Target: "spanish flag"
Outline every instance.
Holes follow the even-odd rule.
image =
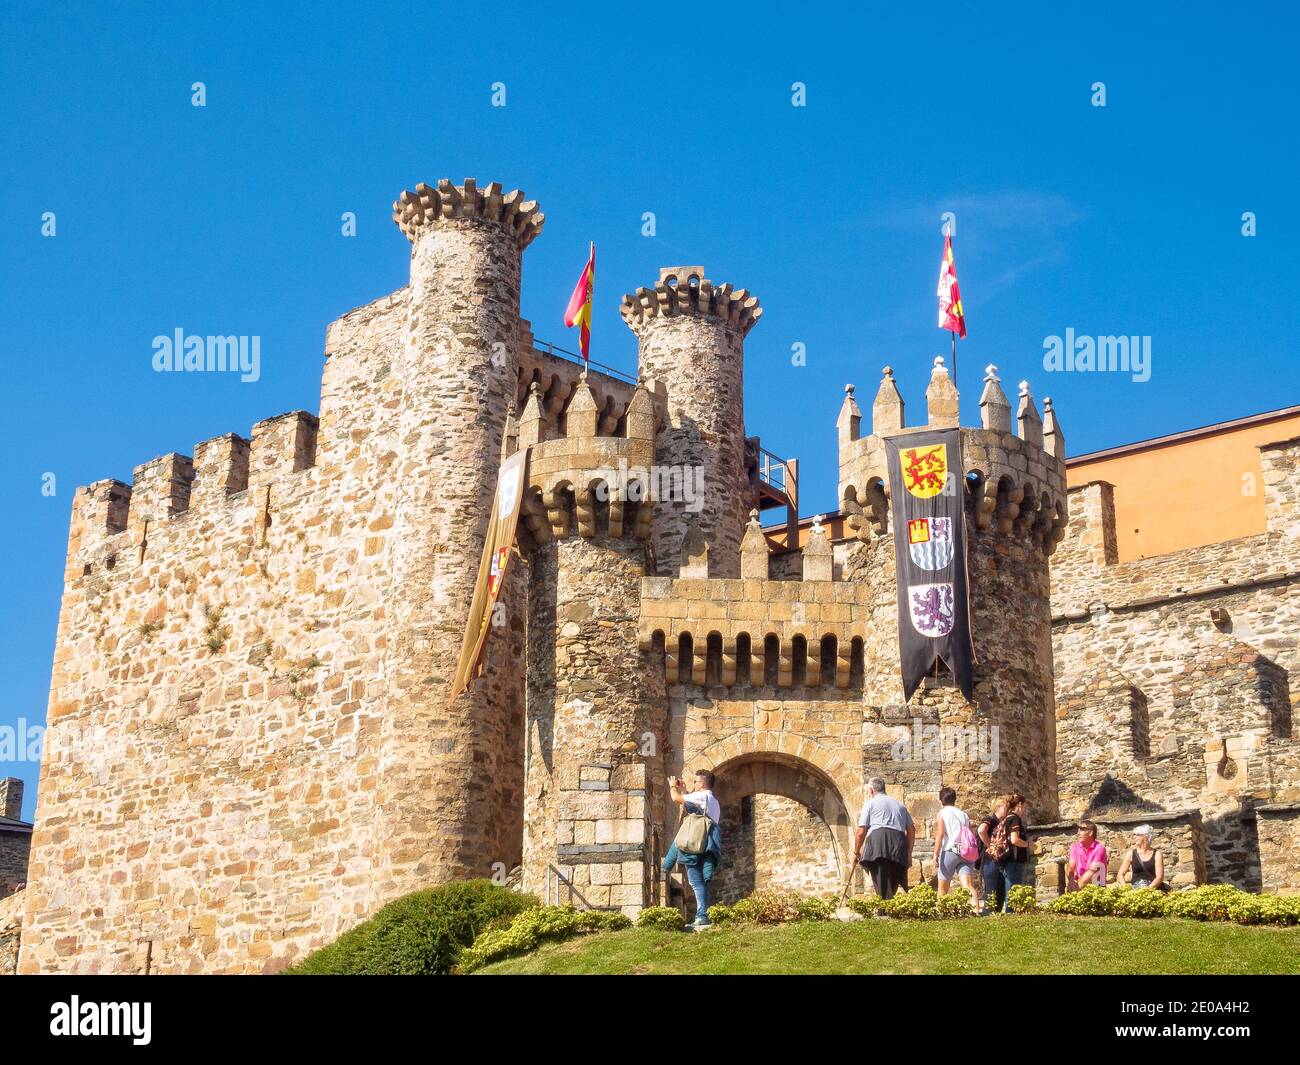
[[[938,319],[939,328],[951,331],[958,337],[965,338],[967,334],[963,307],[959,289],[952,246],[951,233],[946,233],[944,253],[938,287],[939,312]]]
[[[571,296],[565,312],[564,323],[566,327],[580,326],[579,340],[580,350],[584,361],[589,360],[591,314],[594,283],[594,241],[590,247],[589,258]]]

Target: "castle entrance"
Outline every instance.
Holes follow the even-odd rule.
[[[717,766],[715,790],[721,804],[724,859],[712,885],[712,898],[728,905],[756,890],[793,890],[805,894],[839,893],[852,855],[852,818],[834,782],[815,766],[796,757],[775,752],[751,752]]]

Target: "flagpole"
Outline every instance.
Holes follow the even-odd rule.
[[[957,360],[956,337],[955,331],[950,331],[952,342],[952,376],[954,387],[956,387],[957,381]]]

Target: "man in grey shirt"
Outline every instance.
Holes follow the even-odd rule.
[[[861,810],[855,837],[854,861],[860,861],[870,874],[876,894],[883,900],[891,899],[899,890],[907,891],[907,878],[915,837],[914,821],[904,805],[887,794],[884,780],[877,777],[868,781],[868,797]]]

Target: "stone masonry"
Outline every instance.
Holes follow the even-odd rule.
[[[458,877],[519,875],[530,892],[633,913],[680,888],[658,866],[677,829],[666,778],[713,769],[730,844],[718,888],[732,894],[767,885],[836,892],[851,867],[852,833],[867,778],[880,774],[914,811],[920,830],[913,875],[932,876],[928,845],[942,784],[975,816],[1003,790],[1025,792],[1044,844],[1036,876],[1051,892],[1072,818],[1088,814],[1116,838],[1150,819],[1179,884],[1221,879],[1263,890],[1299,890],[1300,756],[1294,737],[1300,607],[1300,440],[1261,447],[1268,532],[1237,541],[1127,564],[1116,563],[1113,496],[1103,483],[1066,492],[1063,432],[1050,399],[1039,409],[1026,382],[1010,402],[990,366],[980,400],[980,426],[960,429],[977,676],[971,704],[941,671],[904,703],[897,661],[896,585],[883,440],[909,429],[892,371],[886,368],[865,427],[851,385],[837,421],[840,512],[813,528],[802,549],[774,551],[757,520],[756,442],[743,423],[743,340],[762,314],[756,297],[674,265],[621,303],[638,345],[638,379],[598,373],[538,348],[519,312],[523,252],[542,230],[543,215],[522,193],[472,181],[415,186],[393,208],[410,248],[410,284],[338,319],[327,330],[319,412],[285,413],[136,467],[132,483],[101,479],[75,494],[26,889],[3,901],[0,948],[24,972],[272,973],[331,940],[401,894]],[[501,461],[522,448],[530,457],[518,542],[477,681],[447,703]],[[926,389],[925,426],[958,427],[958,393],[940,359]]]

